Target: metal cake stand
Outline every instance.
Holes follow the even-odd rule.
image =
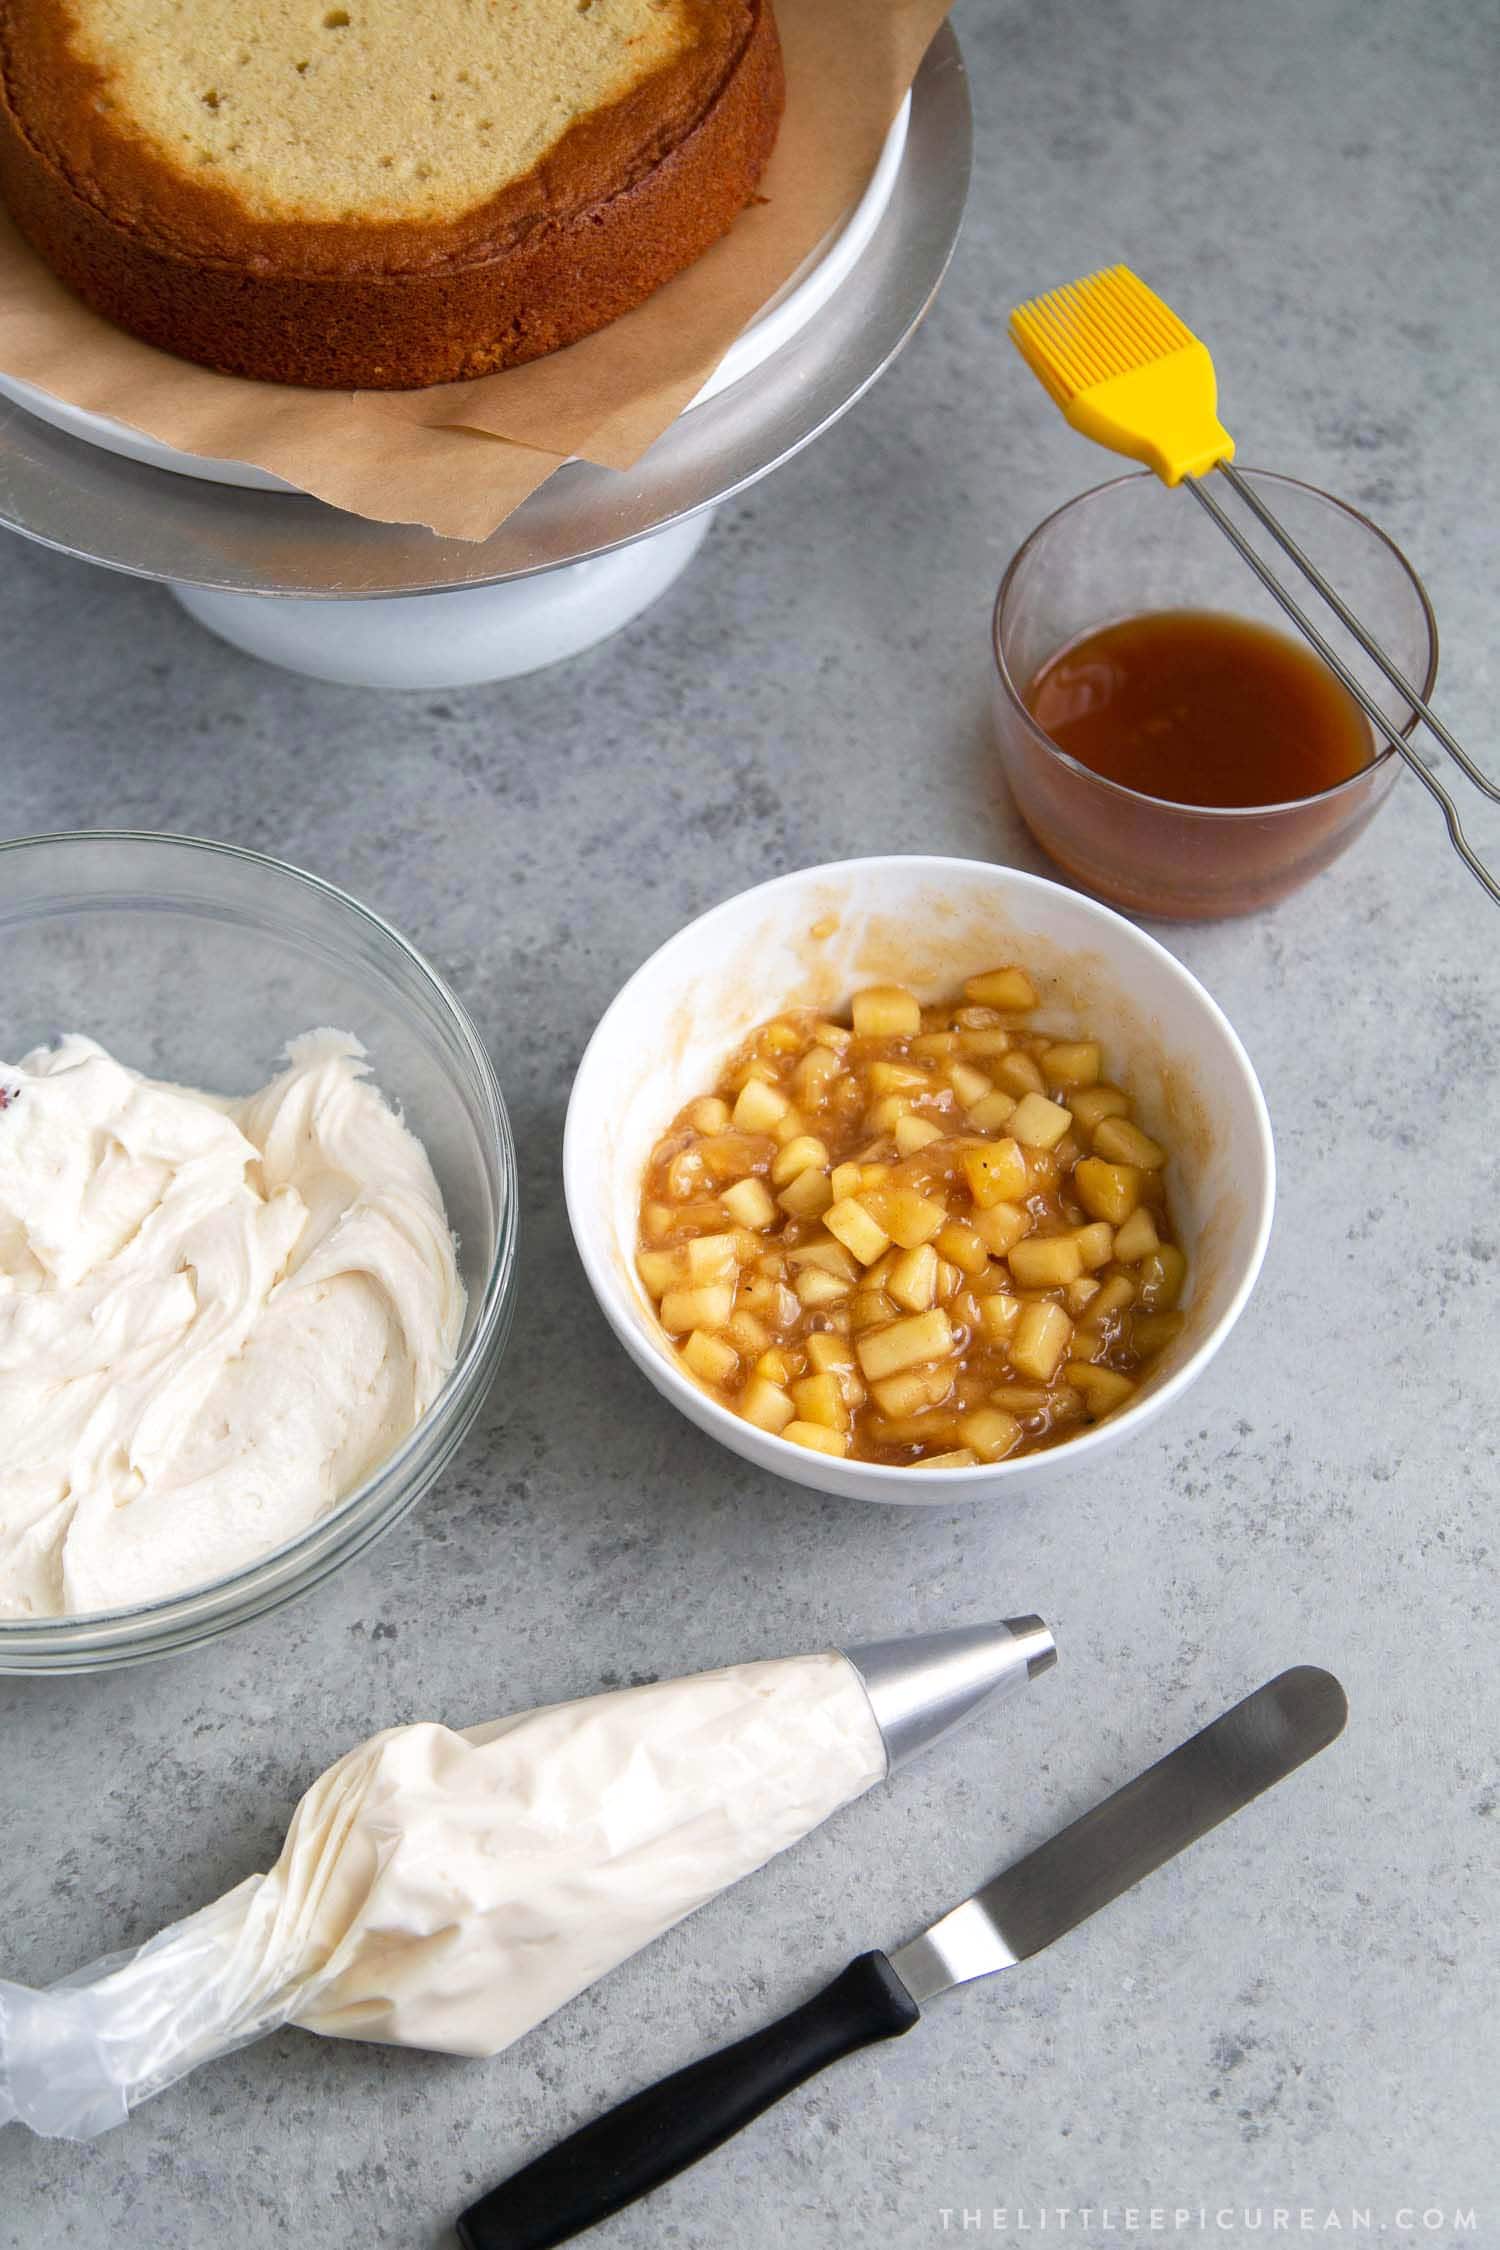
[[[201,622],[249,652],[317,677],[369,685],[428,688],[513,676],[578,652],[616,630],[661,595],[693,558],[716,507],[785,463],[845,413],[890,364],[929,308],[955,247],[969,181],[972,117],[957,38],[944,26],[914,80],[905,149],[888,203],[863,254],[820,312],[761,366],[681,416],[634,468],[618,472],[579,462],[564,466],[484,543],[443,539],[420,527],[373,523],[299,494],[244,489],[146,466],[69,435],[11,404],[0,405],[0,524],[61,552],[166,584]]]

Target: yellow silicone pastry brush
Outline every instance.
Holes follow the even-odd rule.
[[[1233,458],[1234,443],[1217,418],[1217,379],[1209,352],[1172,310],[1127,268],[1117,265],[1031,300],[1012,312],[1009,331],[1022,355],[1074,428],[1109,449],[1145,463],[1170,486]]]
[[[1453,800],[1392,719],[1383,712],[1203,480],[1216,470],[1471,781],[1492,802],[1500,803],[1500,787],[1479,768],[1263,502],[1255,488],[1233,466],[1234,442],[1218,419],[1216,373],[1208,348],[1130,268],[1117,264],[1029,300],[1010,314],[1010,335],[1024,358],[1071,425],[1100,445],[1145,464],[1171,487],[1185,483],[1270,594],[1337,676],[1377,731],[1400,754],[1442,809],[1452,846],[1495,903],[1500,904],[1500,883],[1470,846]]]

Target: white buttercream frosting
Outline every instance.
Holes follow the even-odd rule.
[[[0,2124],[15,2116],[42,2132],[87,2137],[201,2062],[291,2021],[317,2033],[479,2056],[497,2052],[685,1915],[798,1839],[886,1774],[886,1748],[861,1679],[844,1655],[832,1652],[756,1663],[529,1711],[459,1733],[428,1723],[381,1732],[330,1767],[301,1800],[276,1865],[126,1956],[39,1993],[0,1983]]]
[[[332,1768],[304,1798],[255,1916],[268,1915],[283,1953],[292,1936],[305,1986],[287,2018],[317,2032],[481,2056],[496,2052],[678,1920],[800,1838],[886,1772],[885,1746],[859,1675],[840,1653],[761,1662],[548,1707],[455,1734],[438,1725],[411,1725],[379,1735]]]
[[[38,1617],[116,1608],[163,1597],[234,1571],[306,1529],[375,1470],[427,1410],[454,1363],[465,1305],[450,1233],[427,1155],[369,1080],[358,1041],[324,1029],[291,1042],[287,1067],[257,1094],[231,1100],[144,1078],[77,1034],[0,1071],[0,1617]]]

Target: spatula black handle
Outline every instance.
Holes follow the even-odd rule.
[[[777,2022],[647,2088],[579,2130],[476,2202],[459,2218],[457,2231],[466,2250],[549,2250],[623,2208],[709,2153],[818,2071],[861,2047],[905,2033],[919,2021],[919,2010],[881,1952],[859,1956],[825,1989]]]

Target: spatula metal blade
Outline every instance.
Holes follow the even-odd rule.
[[[1339,1736],[1348,1714],[1344,1691],[1333,1675],[1312,1667],[1297,1667],[1267,1683],[1142,1774],[1006,1870],[910,1943],[890,1955],[891,1965],[918,2003],[971,1979],[1013,1966],[1068,1932],[1270,1788]]]

